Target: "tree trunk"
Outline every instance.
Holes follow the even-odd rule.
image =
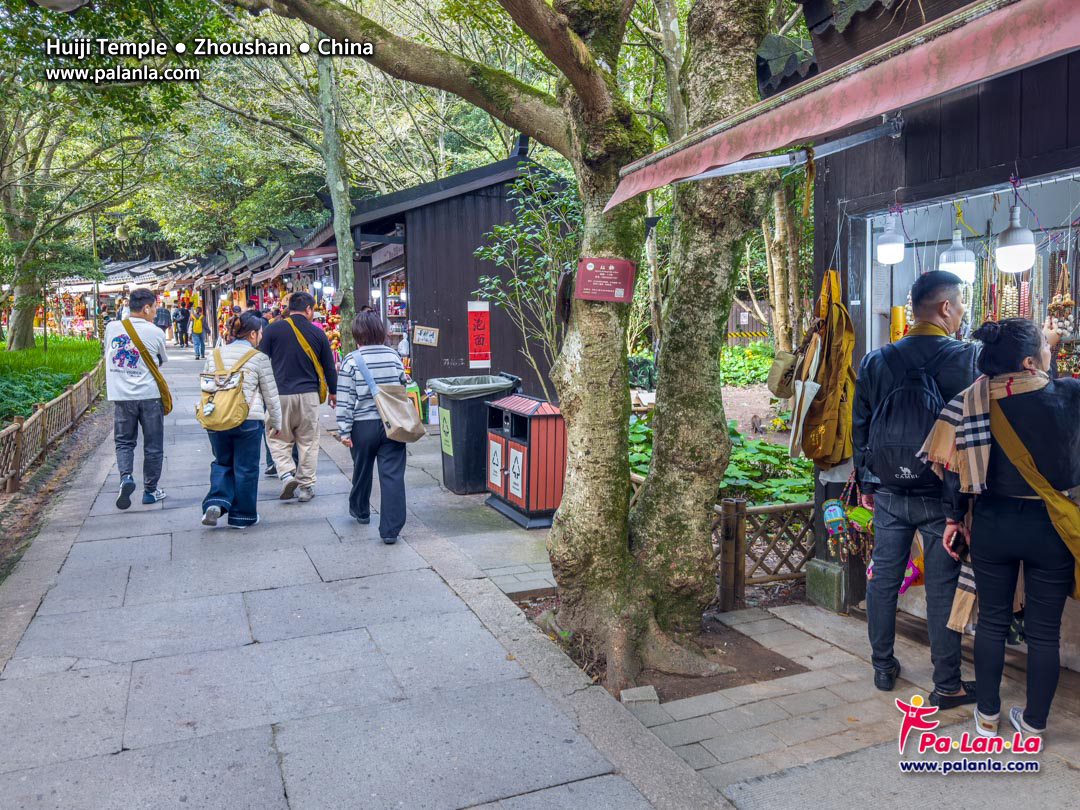
[[[648,274],[649,301],[650,317],[652,336],[652,346],[654,355],[659,352],[659,348],[662,341],[662,297],[660,281],[655,228],[652,228],[646,240],[645,249]],[[648,217],[654,217],[656,211],[654,194],[649,192],[646,199],[646,213]]]
[[[801,267],[799,248],[799,231],[797,227],[798,221],[794,213],[795,202],[790,192],[785,192],[785,203],[778,212],[783,223],[783,239],[787,257],[788,285],[790,299],[789,322],[792,345],[799,345],[804,327],[802,322]]]
[[[34,283],[15,283],[13,290],[15,300],[10,314],[6,345],[7,350],[14,351],[33,348],[35,344],[34,340],[33,323],[36,310],[41,299],[42,289]]]
[[[338,255],[339,288],[336,292],[342,302],[339,306],[341,349],[342,356],[355,348],[351,327],[355,308],[353,291],[354,283],[353,261],[354,245],[351,226],[352,205],[350,191],[350,178],[342,147],[339,127],[340,107],[338,96],[336,75],[331,57],[319,56],[317,60],[319,110],[323,133],[322,149],[326,170],[326,179],[333,206],[333,223]]]
[[[790,277],[788,263],[789,258],[784,213],[787,207],[786,194],[781,186],[773,189],[772,198],[774,218],[774,228],[772,238],[766,233],[766,249],[773,269],[775,298],[773,302],[774,316],[774,333],[776,340],[776,347],[780,350],[790,352],[792,348],[792,337]]]
[[[723,405],[719,353],[726,340],[735,252],[753,224],[756,177],[741,176],[679,185],[676,190],[674,243],[664,324],[665,339],[659,354],[657,403],[653,416],[653,454],[650,471],[630,519],[633,555],[641,567],[661,630],[696,631],[704,608],[716,596],[715,569],[711,543],[712,510],[730,450]],[[688,17],[688,50],[683,77],[692,131],[756,102],[755,58],[767,21],[765,0],[697,0]]]

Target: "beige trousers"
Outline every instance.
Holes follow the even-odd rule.
[[[301,487],[310,487],[315,485],[320,433],[319,411],[320,405],[318,392],[280,395],[282,418],[282,428],[276,436],[268,435],[267,440],[279,476],[294,472]],[[292,456],[293,444],[297,446],[298,464],[294,464]]]

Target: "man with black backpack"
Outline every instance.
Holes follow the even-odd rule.
[[[975,684],[961,680],[961,636],[947,626],[960,570],[959,564],[948,556],[941,541],[947,523],[942,500],[959,497],[959,492],[950,492],[917,454],[944,405],[976,379],[976,346],[953,339],[965,313],[960,294],[961,279],[951,273],[934,271],[919,276],[910,292],[916,324],[902,340],[865,355],[857,375],[853,413],[853,458],[863,506],[874,512],[874,548],[866,601],[875,685],[884,692],[892,689],[902,667],[893,655],[898,596],[916,530],[920,535],[924,552],[924,579],[934,684],[929,703],[946,709],[975,701]]]

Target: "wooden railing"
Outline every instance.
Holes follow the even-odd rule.
[[[745,586],[805,578],[805,565],[814,553],[813,502],[751,506],[743,499],[725,499],[714,506],[716,517],[713,524],[712,542],[717,568],[718,599],[721,610],[732,610],[737,600],[744,598]],[[645,479],[641,475],[631,474],[631,504],[635,502]]]
[[[0,484],[10,493],[18,490],[26,473],[48,450],[51,445],[71,430],[104,388],[105,380],[104,361],[99,361],[92,371],[83,373],[79,382],[68,386],[63,393],[49,402],[36,404],[30,417],[17,416],[12,424],[0,431]]]

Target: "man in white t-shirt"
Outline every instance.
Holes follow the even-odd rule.
[[[109,322],[105,332],[105,350],[107,398],[114,403],[114,434],[117,464],[121,477],[121,487],[115,504],[120,510],[129,508],[136,485],[133,475],[134,456],[140,425],[143,433],[144,451],[143,475],[144,483],[143,504],[154,504],[167,496],[158,486],[163,460],[164,411],[159,388],[143,357],[124,327],[124,320]],[[129,320],[145,349],[159,366],[167,361],[165,333],[152,322],[156,308],[156,295],[149,290],[140,288],[131,291],[128,303],[130,314]]]

